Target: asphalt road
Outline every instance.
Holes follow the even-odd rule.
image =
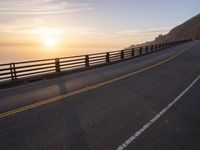
[[[200,81],[198,80],[193,86],[189,86],[200,74],[200,40],[187,43],[155,53],[121,63],[64,77],[57,79],[46,81],[42,81],[11,89],[0,91],[0,149],[5,150],[107,150],[111,150],[119,148],[128,139],[138,131],[153,118],[157,115],[179,96],[178,101],[174,104],[134,140],[126,145],[125,149],[144,150],[200,150],[200,115],[199,111],[200,97]],[[54,101],[48,101],[51,97],[56,97]],[[11,112],[6,115],[1,115],[7,112]],[[33,108],[29,106],[36,103]],[[186,88],[188,92],[183,93]],[[44,99],[46,103],[41,103]],[[65,93],[73,93],[71,95]]]

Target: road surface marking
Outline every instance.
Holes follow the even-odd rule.
[[[163,114],[167,112],[167,110],[171,108],[182,96],[184,96],[185,93],[189,91],[200,78],[200,74],[186,89],[182,92],[170,103],[155,116],[148,122],[139,130],[136,132],[128,139],[117,148],[117,150],[122,150],[126,148],[129,144],[133,143],[136,138],[137,140],[137,136],[138,137],[147,129],[160,118]]]
[[[64,98],[78,94],[84,92],[100,87],[111,83],[117,81],[130,77],[145,71],[155,67],[160,66],[160,65],[165,63],[175,58],[183,53],[189,49],[189,47],[187,47],[180,52],[178,52],[172,56],[171,56],[168,58],[152,65],[145,67],[136,71],[132,72],[128,74],[123,75],[110,80],[105,81],[100,83],[94,84],[96,85],[89,86],[85,88],[80,89],[72,92],[57,96],[53,98],[48,99],[38,102],[28,105],[17,108],[16,109],[1,113],[0,114],[0,118],[3,118],[21,112],[31,109],[47,104],[60,100],[62,100]]]

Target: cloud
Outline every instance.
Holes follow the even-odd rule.
[[[43,25],[41,24],[45,24],[44,23],[41,19],[23,19],[21,20],[13,21],[12,23],[2,22],[0,25],[1,33],[14,33],[12,34],[20,33],[24,33],[28,32],[27,33],[34,29],[39,27]]]
[[[93,8],[90,4],[86,3],[79,3],[69,2],[65,0],[42,0],[44,1],[38,0],[1,0],[0,3],[0,14],[3,15],[44,15],[61,14],[65,14],[69,13],[76,12],[84,11],[93,9]]]

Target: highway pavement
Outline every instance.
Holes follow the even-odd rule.
[[[104,150],[123,149],[146,150],[200,150],[200,115],[199,111],[200,97],[200,82],[199,78],[200,72],[200,41],[193,41],[137,58],[119,63],[51,80],[40,81],[22,86],[0,91],[0,149],[5,150]]]

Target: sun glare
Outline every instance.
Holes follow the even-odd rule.
[[[39,28],[38,29],[34,31],[34,34],[38,35],[39,38],[40,36],[41,41],[45,47],[49,49],[50,47],[50,49],[55,47],[55,46],[59,45],[61,41],[60,40],[60,36],[61,36],[63,32],[62,29],[56,28],[41,27]]]
[[[58,43],[57,39],[53,37],[45,37],[43,40],[45,46],[52,47],[56,46]]]

